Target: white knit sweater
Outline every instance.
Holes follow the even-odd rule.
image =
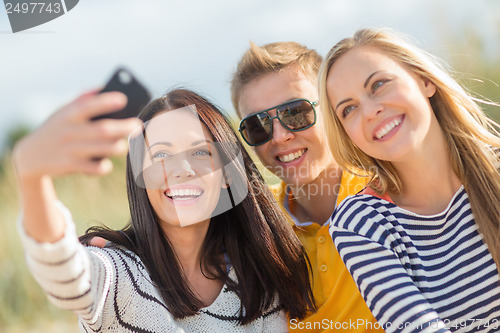
[[[224,285],[216,300],[210,305],[199,310],[199,314],[180,320],[175,320],[165,306],[158,291],[154,286],[141,260],[132,252],[124,249],[84,247],[78,241],[70,212],[59,204],[67,222],[65,236],[56,243],[38,243],[28,236],[22,227],[21,218],[18,224],[19,230],[26,254],[26,260],[30,270],[53,304],[63,309],[70,310],[78,314],[81,332],[240,332],[288,332],[286,316],[275,304],[256,320],[244,326],[239,325],[237,319],[241,300]],[[237,278],[232,268],[229,273],[231,280]]]

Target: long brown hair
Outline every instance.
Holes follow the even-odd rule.
[[[240,171],[246,173],[240,177],[246,180],[248,194],[240,204],[224,213],[211,218],[209,228],[202,247],[200,267],[207,278],[220,280],[237,293],[241,300],[240,314],[237,320],[243,325],[257,318],[278,298],[281,305],[291,318],[303,318],[315,308],[309,278],[309,262],[304,249],[289,225],[259,173],[233,131],[225,117],[217,107],[196,93],[185,89],[176,89],[150,103],[141,113],[139,118],[146,122],[160,112],[177,109],[194,104],[200,120],[208,129],[216,142],[235,144],[242,151],[244,168]],[[203,305],[189,287],[176,254],[168,239],[163,232],[147,196],[146,190],[136,185],[129,154],[127,158],[127,190],[132,222],[120,232],[102,228],[90,228],[82,238],[84,242],[95,236],[101,236],[118,245],[123,246],[139,255],[168,308],[176,319],[196,314]],[[230,280],[221,260],[226,253],[237,276],[237,282]]]
[[[450,158],[454,171],[463,184],[468,195],[475,220],[498,267],[500,263],[500,175],[498,170],[499,162],[498,155],[495,151],[500,145],[499,125],[486,116],[477,102],[493,103],[477,99],[463,89],[441,64],[439,60],[404,39],[390,29],[364,29],[356,32],[353,37],[341,40],[330,50],[320,70],[320,97],[329,139],[330,148],[335,158],[341,165],[357,172],[370,172],[372,177],[377,182],[371,182],[371,186],[380,193],[388,191],[395,193],[400,192],[401,182],[395,170],[390,162],[375,159],[362,152],[349,138],[333,109],[326,93],[326,82],[329,70],[336,60],[353,48],[365,45],[376,47],[401,63],[414,73],[435,85],[437,91],[430,99],[430,103],[450,149]]]

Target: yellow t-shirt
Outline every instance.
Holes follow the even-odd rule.
[[[294,230],[305,248],[311,262],[313,273],[313,292],[318,310],[303,321],[291,320],[289,324],[290,332],[384,332],[379,326],[366,304],[350,274],[344,264],[328,232],[329,226],[316,223],[297,223],[290,213],[294,211],[294,200],[287,193],[285,182],[271,186],[270,188],[283,211],[289,216],[289,221],[293,226]],[[368,178],[358,177],[346,172],[342,176],[340,188],[337,200],[337,206],[346,196],[355,194],[364,188]]]

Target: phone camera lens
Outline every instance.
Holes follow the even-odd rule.
[[[132,81],[132,77],[131,76],[128,72],[124,71],[120,71],[119,76],[118,74],[119,79],[122,84],[128,84]]]

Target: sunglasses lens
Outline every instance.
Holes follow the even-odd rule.
[[[313,106],[309,101],[300,99],[289,102],[276,107],[278,117],[288,130],[295,131],[300,131],[308,128],[314,124],[316,120],[316,115]],[[270,139],[272,130],[272,119],[267,112],[263,111],[244,119],[240,125],[240,131],[247,142],[251,145],[259,145],[265,143]]]
[[[277,111],[279,118],[283,124],[285,124],[290,130],[297,131],[304,129],[314,124],[315,120],[315,114],[313,106],[308,101],[304,100],[298,100],[286,104],[280,107]]]
[[[242,122],[240,126],[240,130],[245,139],[249,144],[253,145],[257,145],[265,142],[269,139],[271,132],[271,123],[269,115],[266,113],[259,113],[261,114],[256,114],[247,118]]]

